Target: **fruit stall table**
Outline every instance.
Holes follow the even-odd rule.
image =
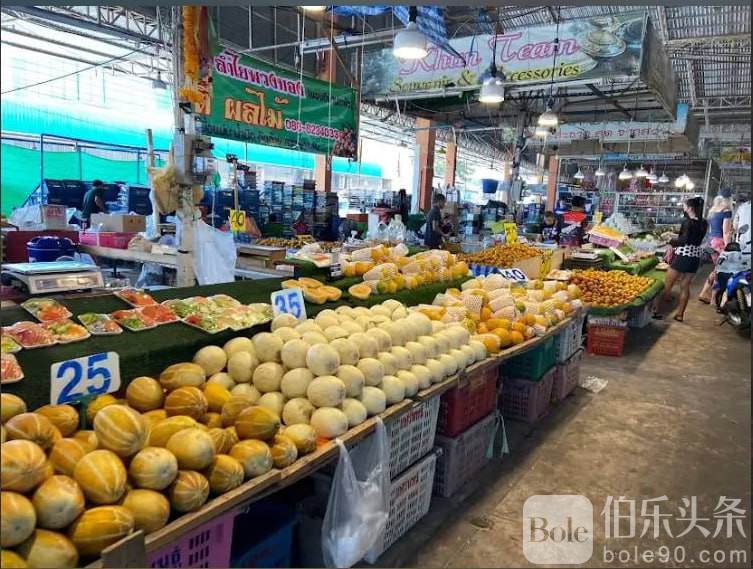
[[[3,390],[21,396],[32,409],[49,403],[50,367],[56,363],[92,354],[113,351],[119,354],[123,390],[131,379],[139,376],[157,374],[175,362],[190,361],[197,350],[208,344],[221,344],[238,335],[250,336],[269,329],[270,324],[266,323],[241,331],[226,330],[213,335],[180,323],[173,323],[138,332],[126,331],[116,336],[93,336],[83,341],[42,348],[22,350],[15,355],[26,376],[19,382],[2,386]],[[152,296],[159,302],[169,299],[211,295],[225,293],[244,303],[269,302],[271,293],[280,290],[280,278],[275,278],[153,291]],[[459,287],[465,279],[424,285],[414,290],[404,290],[388,295],[373,295],[364,301],[348,298],[347,293],[338,301],[317,305],[306,303],[307,315],[311,317],[326,308],[334,308],[342,304],[368,306],[382,302],[388,298],[394,298],[409,305],[431,303],[436,295],[451,287]],[[74,315],[90,312],[107,313],[131,307],[113,294],[59,299]],[[35,321],[21,306],[0,309],[0,321],[4,327],[20,321]],[[346,289],[355,279],[345,279],[338,285]]]
[[[607,266],[607,270],[621,270],[629,274],[642,276],[646,273],[650,271],[659,263],[659,259],[655,255],[630,263],[621,261],[617,257],[614,252],[608,249],[601,249],[597,252],[606,260]]]
[[[138,567],[148,566],[148,555],[162,549],[175,541],[203,530],[209,524],[230,512],[244,507],[287,487],[319,470],[336,459],[339,453],[337,444],[332,440],[321,446],[314,452],[298,460],[290,466],[281,470],[274,469],[264,475],[247,481],[237,488],[209,501],[198,511],[182,515],[161,529],[146,536],[139,530],[103,551],[102,558],[89,567]],[[437,397],[466,379],[473,377],[477,370],[482,369],[493,360],[501,363],[508,359],[534,349],[551,337],[563,331],[581,312],[577,312],[550,329],[546,334],[529,340],[474,364],[439,383],[433,385],[412,397],[389,407],[378,416],[385,422],[392,421],[405,415],[432,397]],[[360,425],[351,429],[340,438],[347,447],[351,447],[373,432],[378,424],[375,416]]]

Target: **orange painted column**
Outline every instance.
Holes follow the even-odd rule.
[[[547,201],[546,206],[547,210],[552,211],[556,210],[556,191],[558,179],[559,165],[558,159],[554,156],[550,156],[549,161],[547,191]]]
[[[416,129],[424,129],[416,131],[416,140],[419,153],[417,157],[418,163],[418,192],[419,198],[418,205],[420,210],[428,213],[431,207],[435,143],[436,135],[434,130],[428,129],[433,125],[430,120],[423,118],[416,118]]]
[[[457,147],[456,142],[448,142],[446,147],[444,180],[445,186],[450,186],[454,187],[456,182]]]

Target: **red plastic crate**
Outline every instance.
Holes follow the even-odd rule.
[[[470,373],[465,375],[457,386],[452,388],[442,395],[441,399],[438,422],[438,433],[447,437],[454,437],[487,415],[495,408],[497,399],[497,382],[499,362],[491,358]]]
[[[120,249],[127,249],[130,241],[137,234],[133,233],[107,232],[82,232],[79,233],[79,241],[81,244]]]
[[[552,399],[556,401],[560,401],[566,398],[574,389],[577,385],[580,371],[580,366],[583,352],[580,348],[576,353],[571,356],[566,362],[557,364],[552,390]]]
[[[148,555],[149,567],[156,568],[164,567],[173,568],[229,567],[234,523],[236,510],[232,510],[227,513],[207,522],[195,530],[185,534],[167,546]]]
[[[589,354],[610,356],[615,357],[621,357],[623,352],[627,329],[622,327],[594,325],[590,324],[587,329],[587,350]]]
[[[504,378],[501,402],[502,414],[504,418],[514,419],[534,423],[545,415],[549,406],[556,367],[552,367],[549,371],[544,374],[539,381],[532,381],[524,379]]]

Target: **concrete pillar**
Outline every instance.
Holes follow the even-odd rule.
[[[322,155],[316,154],[315,159],[314,177],[316,184],[316,190],[322,192],[328,193],[332,191],[332,155]],[[320,53],[320,58],[317,73],[317,78],[323,81],[335,83],[337,67],[337,61],[333,48]],[[326,37],[330,24],[329,20],[325,19],[320,28],[320,36]]]
[[[450,186],[454,187],[456,182],[457,147],[456,142],[448,142],[446,147],[444,180],[445,186]]]
[[[332,191],[332,155],[316,154],[315,159],[314,177],[317,191],[328,193]]]
[[[418,165],[418,192],[419,199],[418,204],[421,211],[428,212],[431,207],[435,142],[436,134],[434,130],[430,128],[433,124],[430,120],[423,118],[416,118],[416,140],[418,148],[418,154],[416,158]]]
[[[549,158],[547,189],[547,200],[546,209],[552,211],[556,210],[556,192],[559,169],[559,162],[556,156],[552,155]]]

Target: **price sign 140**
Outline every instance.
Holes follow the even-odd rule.
[[[51,366],[50,402],[54,405],[74,403],[83,398],[117,391],[121,386],[119,363],[119,355],[113,351],[105,353],[100,353],[56,363]]]

